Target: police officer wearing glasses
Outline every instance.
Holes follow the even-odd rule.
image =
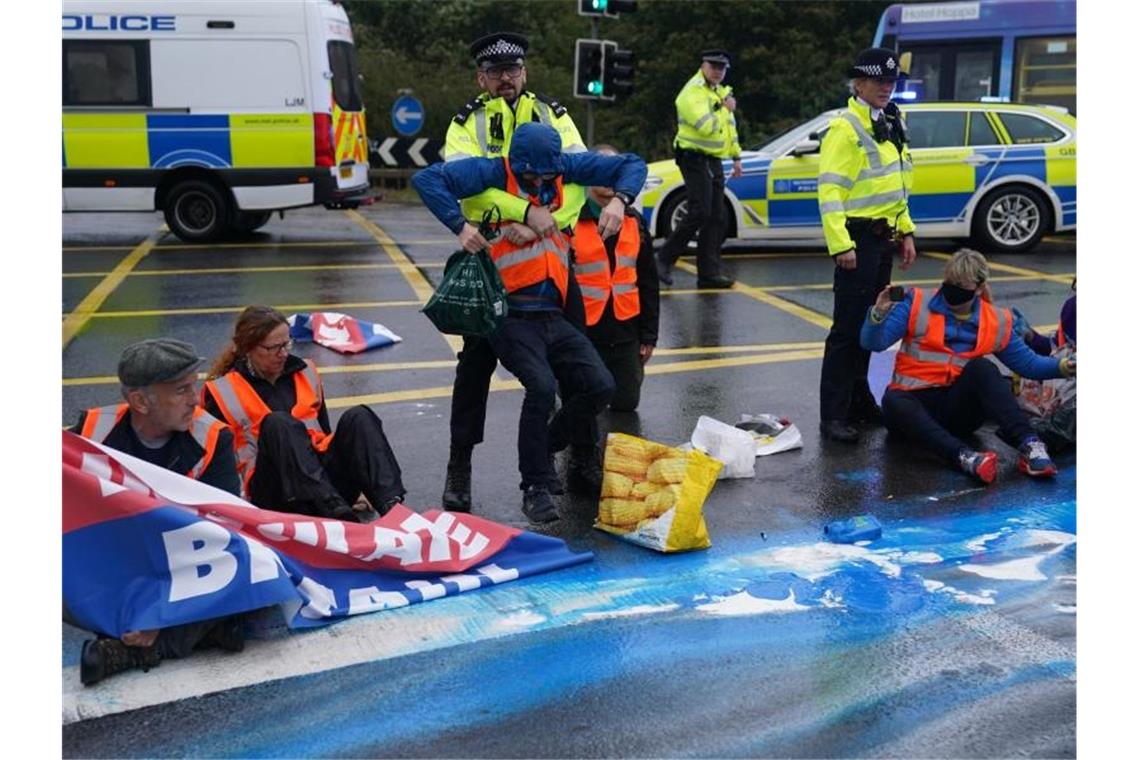
[[[857,442],[861,433],[853,424],[864,422],[881,423],[881,413],[866,382],[870,353],[861,347],[859,340],[863,319],[879,292],[891,281],[892,257],[899,254],[902,269],[908,269],[916,255],[913,234],[915,228],[906,203],[912,182],[912,170],[905,125],[897,107],[890,99],[900,73],[898,55],[890,49],[872,48],[862,51],[848,71],[851,93],[846,112],[832,121],[821,146],[818,199],[828,250],[835,264],[833,324],[825,344],[820,386],[820,426],[824,438],[850,443]]]

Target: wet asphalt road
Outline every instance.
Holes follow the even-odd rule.
[[[320,365],[332,416],[357,403],[371,404],[381,417],[403,469],[408,504],[414,508],[437,507],[447,460],[449,393],[454,370],[454,347],[417,311],[454,247],[454,239],[419,206],[380,203],[353,213],[309,209],[291,212],[242,241],[210,246],[187,245],[161,230],[159,214],[64,215],[63,253],[65,333],[62,424],[71,425],[81,409],[117,401],[116,362],[122,347],[136,340],[165,334],[195,343],[203,357],[220,353],[237,314],[246,304],[269,303],[286,312],[330,310],[381,323],[404,338],[400,345],[348,357],[311,344],[295,349]],[[755,479],[719,481],[704,509],[712,541],[771,535],[869,511],[897,499],[916,502],[915,515],[936,514],[941,505],[927,498],[972,493],[983,508],[1008,488],[1026,487],[1014,466],[1015,455],[984,428],[980,441],[997,449],[1003,460],[998,484],[983,492],[964,477],[873,428],[858,447],[819,441],[817,380],[831,306],[831,264],[821,248],[734,243],[726,248],[730,268],[740,285],[732,291],[695,291],[695,269],[682,263],[672,289],[663,290],[659,346],[649,366],[638,413],[604,415],[603,426],[671,444],[686,441],[701,414],[732,423],[743,413],[773,413],[790,418],[803,431],[804,449],[757,459]],[[520,511],[515,449],[520,393],[502,368],[490,398],[485,443],[475,450],[473,486],[477,513],[501,522],[529,528]],[[1048,238],[1033,254],[991,257],[995,302],[1019,306],[1034,326],[1053,325],[1075,270],[1075,237]],[[156,752],[126,715],[69,725],[64,732],[65,755],[113,755],[128,745],[132,755]],[[542,530],[613,565],[637,552],[592,529],[595,504],[569,495],[561,501],[562,520]],[[935,286],[952,241],[919,241],[920,258],[908,273],[895,269],[895,282]],[[1072,691],[1041,687],[1041,724],[1073,727]],[[462,755],[510,754],[488,734],[464,737]],[[602,744],[597,754],[669,753],[663,744]],[[225,708],[223,696],[216,702],[178,708],[206,723]],[[402,679],[414,666],[398,660],[384,674]],[[558,754],[557,744],[539,744],[530,752]],[[431,749],[403,747],[396,754],[432,754]],[[1066,755],[1064,730],[1051,749]],[[151,727],[167,706],[146,712]],[[153,246],[140,257],[137,246],[153,236]],[[904,744],[913,755],[938,751]],[[722,700],[748,699],[731,688]],[[1057,459],[1063,469],[1075,466],[1072,456]]]

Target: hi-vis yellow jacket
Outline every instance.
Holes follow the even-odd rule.
[[[552,126],[560,133],[563,153],[583,152],[587,149],[567,109],[555,100],[524,90],[516,101],[514,109],[503,99],[483,93],[465,104],[449,124],[444,151],[444,161],[450,161],[473,157],[494,158],[507,157],[514,130],[520,124],[532,121]],[[484,212],[497,205],[503,221],[522,222],[528,205],[527,200],[494,187],[460,202],[463,216],[478,225]],[[568,184],[564,187],[563,206],[552,214],[560,229],[574,226],[586,197],[585,189],[578,185]]]
[[[733,112],[723,107],[723,100],[733,93],[731,87],[725,85],[709,86],[700,70],[685,84],[675,100],[678,123],[678,130],[674,143],[675,147],[695,151],[722,158],[739,158],[741,154]]]
[[[852,250],[855,246],[845,226],[847,217],[883,218],[903,235],[915,230],[907,205],[907,198],[913,183],[913,169],[909,152],[904,145],[901,153],[889,139],[879,143],[873,139],[870,107],[851,97],[848,102],[848,111],[831,121],[821,147],[818,186],[818,199],[825,237],[830,255],[834,256]]]

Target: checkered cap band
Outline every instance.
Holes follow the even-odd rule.
[[[504,56],[523,57],[525,53],[524,49],[519,45],[503,39],[499,39],[481,50],[480,50],[476,58],[480,60],[495,56]]]
[[[853,68],[863,72],[865,75],[874,77],[883,76],[883,68],[875,63],[874,65],[866,65],[854,66]]]

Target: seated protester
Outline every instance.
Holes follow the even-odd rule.
[[[362,404],[345,411],[332,434],[321,381],[313,363],[289,352],[293,345],[285,316],[269,306],[249,306],[238,316],[231,343],[209,371],[203,392],[203,406],[228,424],[235,435],[238,471],[249,502],[263,508],[355,522],[360,521],[352,505],[362,493],[371,507],[382,516],[405,496],[400,468],[376,414]]]
[[[643,218],[634,208],[627,208],[620,232],[603,240],[597,232],[597,221],[603,209],[615,196],[612,188],[597,186],[590,188],[574,233],[575,275],[581,289],[586,311],[587,334],[615,381],[615,391],[609,407],[616,411],[635,411],[639,403],[645,365],[649,360],[657,343],[659,314],[659,284],[651,236]],[[594,150],[603,155],[618,155],[616,149],[608,145],[600,145]]]
[[[131,344],[122,353],[117,370],[125,403],[83,411],[72,432],[143,460],[239,496],[240,487],[235,460],[233,435],[225,425],[197,405],[197,369],[204,359],[200,358],[192,345],[178,340],[162,338]],[[244,631],[241,616],[232,616],[154,630],[126,632],[121,639],[102,637],[84,642],[80,662],[80,681],[88,686],[118,672],[137,667],[150,668],[162,660],[188,656],[194,648],[212,646],[235,652],[244,648]],[[73,623],[65,609],[64,620]]]
[[[996,478],[998,457],[994,451],[973,451],[958,438],[976,430],[987,418],[997,420],[1001,439],[1015,443],[1019,452],[1018,469],[1034,477],[1055,475],[1056,469],[1042,440],[1035,434],[995,363],[986,358],[991,354],[1020,375],[1039,379],[1076,376],[1076,359],[1058,359],[1036,356],[1022,340],[1013,338],[1013,316],[1009,310],[993,306],[983,295],[987,290],[988,266],[980,252],[960,249],[945,266],[943,285],[933,293],[913,287],[897,305],[889,300],[889,286],[883,289],[865,318],[860,337],[862,347],[871,351],[882,351],[901,339],[902,345],[896,357],[893,377],[883,397],[884,422],[888,429],[934,451],[937,455],[987,484]]]
[[[489,339],[498,360],[522,382],[525,392],[517,439],[524,514],[534,522],[550,522],[559,519],[548,485],[556,479],[549,453],[565,445],[609,402],[614,390],[613,379],[588,339],[563,316],[570,280],[570,238],[558,229],[550,210],[563,204],[563,183],[615,187],[615,196],[599,215],[597,226],[603,240],[620,231],[625,211],[642,186],[646,173],[644,161],[632,154],[605,156],[590,152],[562,154],[559,133],[545,124],[525,123],[516,129],[507,158],[474,158],[435,164],[415,174],[411,181],[431,212],[457,236],[462,247],[472,253],[487,248],[500,273],[508,294],[508,316]],[[535,240],[515,241],[504,235],[493,246],[462,215],[458,201],[494,187],[528,199],[527,225],[537,222]],[[557,387],[562,388],[564,405],[547,429]]]
[[[1075,447],[1077,431],[1076,399],[1077,393],[1075,377],[1040,381],[1014,376],[1013,380],[1014,393],[1022,410],[1027,414],[1030,423],[1051,450],[1062,451]],[[1074,280],[1073,293],[1062,306],[1058,328],[1051,336],[1040,335],[1027,325],[1022,315],[1015,309],[1015,330],[1036,354],[1060,359],[1076,357],[1076,297]]]

